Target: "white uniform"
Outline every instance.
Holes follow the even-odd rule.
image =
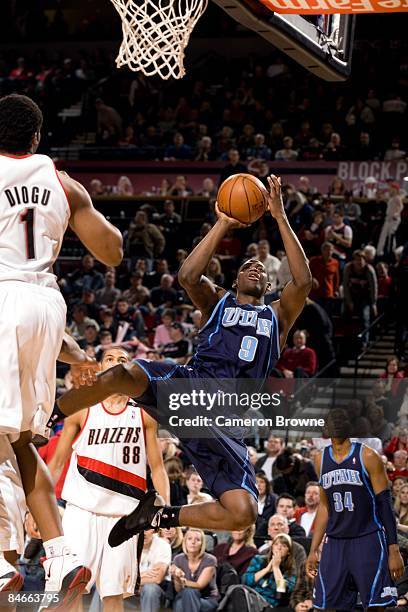
[[[66,305],[60,293],[52,267],[58,255],[70,215],[69,203],[52,160],[45,155],[29,155],[21,157],[0,155],[0,330],[1,346],[0,369],[0,434],[11,434],[14,440],[22,430],[34,430],[33,420],[38,407],[48,414],[51,410],[55,399],[55,362],[61,346],[66,316]]]
[[[26,509],[26,505],[25,496],[15,455],[7,436],[0,436],[0,551],[15,551],[19,554],[24,553],[24,521]]]
[[[146,463],[145,431],[142,411],[133,400],[129,399],[126,408],[118,414],[112,414],[101,403],[89,408],[84,426],[72,446],[73,450],[61,497],[68,502],[63,517],[64,533],[69,546],[92,572],[92,578],[88,586],[88,591],[95,582],[101,598],[122,594],[126,597],[133,595],[137,576],[137,536],[115,548],[111,548],[108,543],[109,533],[119,518],[133,511],[146,490]]]

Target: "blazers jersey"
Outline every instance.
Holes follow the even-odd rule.
[[[58,256],[70,215],[69,203],[53,162],[48,156],[36,154],[21,157],[1,154],[0,159],[0,280],[17,280],[57,287],[52,267]]]
[[[89,408],[84,426],[73,443],[69,467],[62,492],[62,498],[69,503],[93,513],[111,516],[123,516],[133,511],[146,490],[146,466],[147,462],[143,416],[143,412],[133,400],[129,399],[126,406],[120,413],[114,414],[108,411],[103,402]]]

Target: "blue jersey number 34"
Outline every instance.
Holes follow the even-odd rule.
[[[341,512],[345,509],[349,511],[354,511],[354,506],[351,491],[345,491],[343,500],[341,492],[333,492],[334,507],[336,512]]]

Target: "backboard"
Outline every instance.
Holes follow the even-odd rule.
[[[213,1],[237,21],[257,33],[311,72],[323,79],[329,81],[341,81],[346,79],[350,73],[354,37],[355,15],[345,14],[329,14],[303,15],[286,12],[288,2],[284,0],[279,1],[286,14],[273,12],[271,0],[215,0]],[[302,13],[301,0],[294,0],[298,6],[295,10]],[[277,6],[277,0],[274,0],[274,6]]]

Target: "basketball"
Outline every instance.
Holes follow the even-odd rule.
[[[233,218],[243,223],[253,223],[261,217],[267,209],[267,199],[268,193],[265,187],[261,181],[255,177],[249,174],[242,173],[233,175],[226,179],[220,186],[217,196],[217,200],[220,211]]]

